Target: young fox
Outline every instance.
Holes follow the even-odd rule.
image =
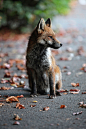
[[[26,64],[27,72],[29,80],[29,85],[31,89],[31,96],[35,96],[38,94],[36,93],[45,94],[50,94],[49,98],[54,98],[56,94],[56,89],[59,90],[62,86],[62,77],[61,73],[60,68],[56,65],[54,57],[52,56],[50,48],[58,49],[63,45],[55,38],[55,34],[51,28],[51,21],[49,17],[46,22],[45,22],[43,18],[41,18],[37,26],[32,33],[29,40],[27,51],[26,60]]]

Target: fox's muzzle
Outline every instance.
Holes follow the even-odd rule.
[[[61,43],[53,43],[50,47],[55,49],[59,49],[62,45]]]

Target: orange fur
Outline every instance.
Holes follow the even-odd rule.
[[[55,37],[55,33],[54,32],[51,28],[51,22],[49,18],[46,22],[45,22],[43,18],[41,18],[37,26],[32,33],[30,37],[27,49],[27,55],[26,59],[27,59],[26,63],[27,71],[29,79],[29,83],[30,87],[32,90],[32,94],[35,94],[37,92],[42,93],[46,91],[46,93],[49,89],[50,91],[50,98],[52,98],[51,96],[55,96],[55,92],[56,88],[59,89],[61,88],[62,84],[62,80],[60,68],[56,65],[55,60],[49,48],[59,49],[62,45]],[[36,89],[38,90],[35,90]]]

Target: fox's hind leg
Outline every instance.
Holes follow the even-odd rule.
[[[60,90],[62,86],[62,74],[60,69],[57,65],[56,67],[56,71],[55,80],[56,84],[55,82],[56,86],[56,95],[61,95],[60,92],[57,91]]]
[[[57,84],[56,85],[56,89],[59,90],[61,89],[62,85],[62,80],[59,80]],[[56,91],[56,95],[61,96],[60,92]]]

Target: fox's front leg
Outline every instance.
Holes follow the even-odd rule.
[[[34,69],[29,68],[28,71],[29,81],[29,85],[31,89],[31,97],[36,97],[37,96],[37,92],[36,81],[36,73]]]
[[[56,97],[55,90],[55,74],[53,70],[52,68],[52,70],[49,74],[49,80],[50,90],[50,94],[49,98],[52,99]]]

